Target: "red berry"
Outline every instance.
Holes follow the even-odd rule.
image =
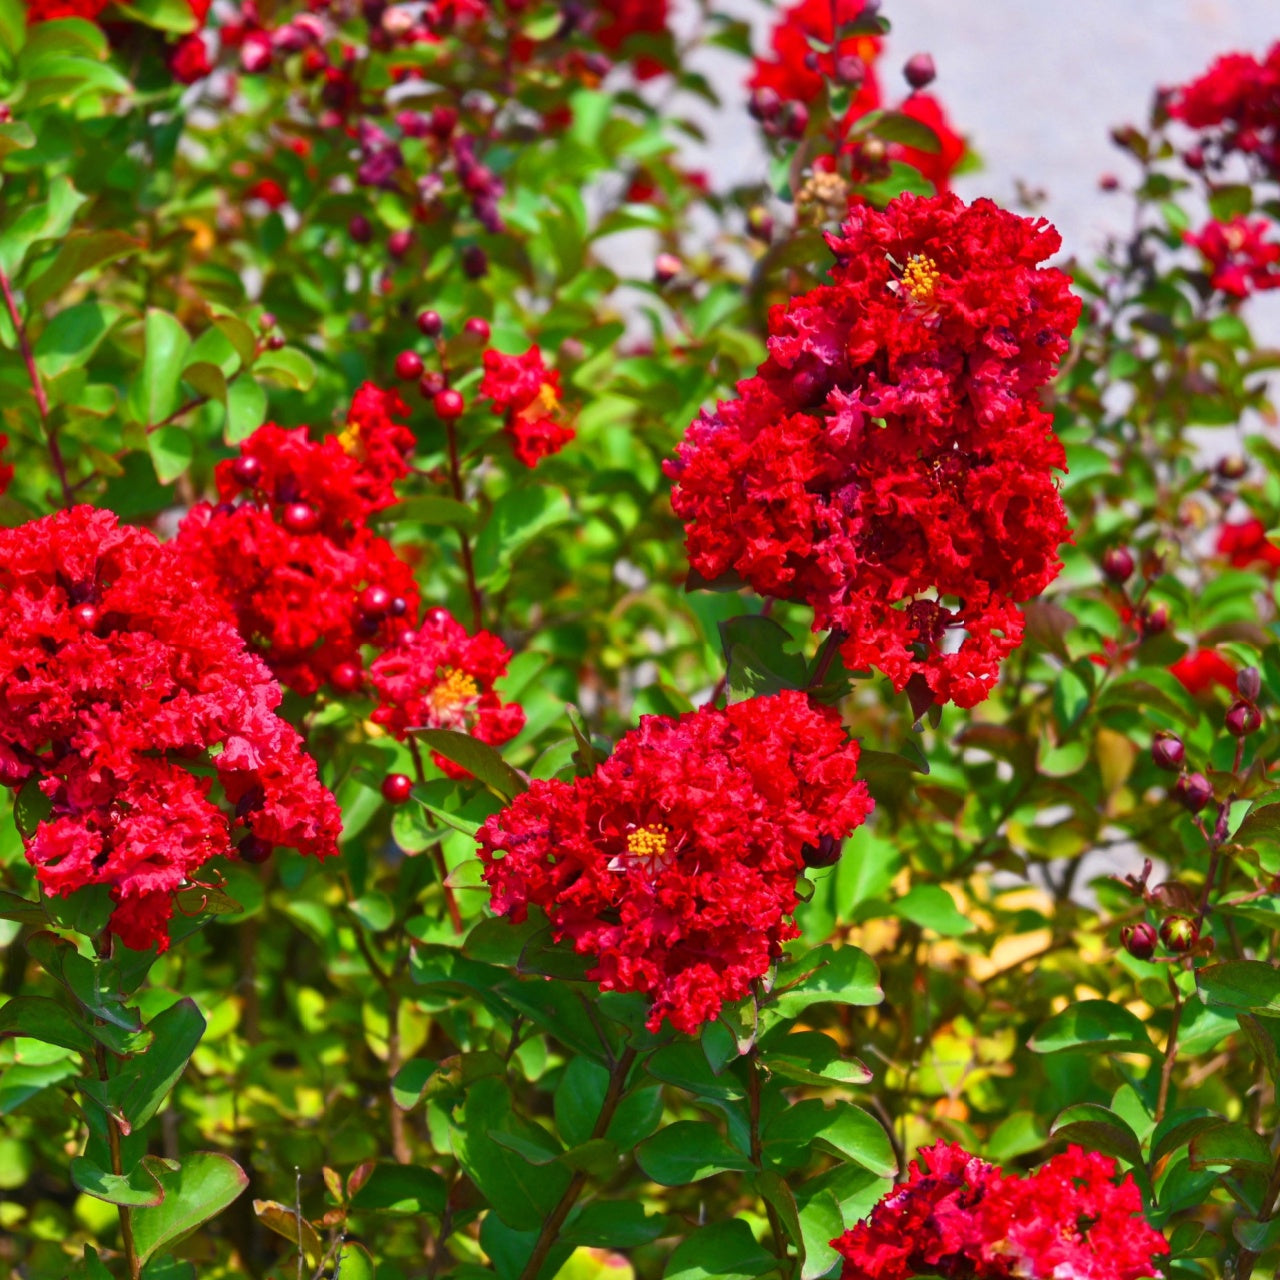
[[[363,215],[357,214],[350,219],[348,226],[348,233],[353,241],[358,244],[367,244],[373,239],[373,228],[369,219]]]
[[[1141,620],[1141,628],[1144,634],[1149,635],[1159,634],[1165,631],[1169,624],[1171,615],[1167,605],[1160,603],[1145,612]]]
[[[1114,547],[1105,552],[1102,559],[1102,569],[1107,578],[1118,584],[1127,580],[1134,571],[1135,563],[1133,556],[1125,547]]]
[[[460,393],[452,389],[446,389],[439,392],[434,398],[433,405],[438,416],[447,420],[453,420],[459,418],[465,411],[465,402]]]
[[[449,620],[450,615],[446,609],[440,606],[433,606],[424,611],[423,620],[424,625],[439,626]]]
[[[787,104],[783,114],[784,118],[784,130],[788,137],[797,140],[804,137],[808,127],[810,114],[806,105],[798,101],[792,101]]]
[[[1232,481],[1242,479],[1248,470],[1248,461],[1241,455],[1229,455],[1219,460],[1215,467],[1216,474],[1222,479]]]
[[[392,597],[390,592],[386,587],[374,584],[367,587],[361,592],[358,601],[358,606],[362,614],[369,617],[380,617],[386,614],[391,603]]]
[[[418,387],[420,393],[424,399],[431,400],[444,389],[445,383],[443,375],[437,371],[426,371],[419,380]]]
[[[1243,702],[1236,702],[1229,710],[1225,719],[1225,725],[1229,732],[1237,737],[1244,737],[1256,731],[1261,726],[1261,716],[1256,707]]]
[[[100,610],[94,605],[90,603],[84,603],[77,606],[71,611],[73,620],[83,629],[87,631],[93,631],[97,626],[101,618]]]
[[[490,337],[491,331],[489,323],[481,317],[471,317],[464,323],[464,333],[487,343]]]
[[[263,470],[260,460],[255,457],[247,455],[241,455],[234,460],[231,467],[231,475],[242,487],[254,487],[260,478]]]
[[[348,693],[355,692],[363,686],[363,669],[355,662],[343,662],[334,667],[330,674],[330,682],[339,692]]]
[[[418,329],[425,336],[433,339],[439,336],[443,330],[443,320],[437,312],[429,310],[425,310],[418,315],[417,320]]]
[[[1192,948],[1199,939],[1199,927],[1196,922],[1185,916],[1169,916],[1160,925],[1160,938],[1168,949],[1176,953],[1184,953]]]
[[[388,774],[384,779],[381,786],[381,792],[385,800],[392,805],[400,805],[406,802],[411,796],[413,784],[412,779],[405,774]]]
[[[1148,960],[1153,956],[1157,941],[1156,931],[1149,923],[1141,922],[1121,928],[1121,943],[1129,954],[1140,960]]]
[[[936,69],[932,57],[927,53],[919,53],[910,58],[905,65],[903,71],[904,76],[913,90],[919,90],[924,88],[936,78]]]
[[[1177,798],[1191,813],[1199,813],[1213,800],[1214,794],[1212,785],[1206,777],[1198,772],[1180,777],[1175,785],[1174,791]]]
[[[396,377],[402,381],[412,381],[417,379],[422,375],[424,368],[423,359],[415,352],[410,350],[400,351],[395,360],[395,369]]]
[[[266,344],[269,350],[274,351],[282,350],[286,344],[286,340],[281,334],[273,334],[268,337]]]
[[[388,238],[387,246],[389,254],[394,258],[399,259],[404,257],[409,251],[413,242],[413,237],[411,232],[407,230],[401,230],[392,233]]]
[[[391,599],[387,611],[390,617],[397,618],[403,617],[407,613],[408,607],[407,599],[397,596]]]
[[[1162,734],[1153,739],[1151,750],[1152,759],[1158,768],[1175,772],[1181,769],[1185,756],[1185,747],[1182,741],[1174,735]]]
[[[255,835],[251,834],[241,839],[237,846],[241,860],[251,864],[260,864],[266,862],[274,851],[271,843]]]
[[[1189,168],[1195,171],[1199,171],[1203,169],[1205,165],[1205,157],[1202,149],[1197,146],[1193,146],[1183,153],[1183,159]]]
[[[839,860],[842,850],[842,842],[831,835],[824,835],[816,845],[806,844],[802,847],[801,855],[804,866],[812,868],[824,868],[832,866]]]
[[[285,505],[282,516],[284,525],[287,530],[296,535],[312,534],[318,530],[320,523],[319,515],[310,505],[299,502],[294,502]]]

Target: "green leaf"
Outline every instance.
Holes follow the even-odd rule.
[[[760,615],[745,615],[721,622],[719,628],[732,693],[739,698],[774,694],[783,690],[804,688],[807,676],[807,663],[803,654],[796,650],[793,638],[778,622]]]
[[[113,1204],[131,1207],[150,1207],[159,1205],[164,1197],[156,1172],[151,1167],[153,1160],[145,1158],[128,1175],[116,1175],[102,1170],[85,1157],[76,1157],[70,1161],[70,1174],[73,1185],[86,1194]]]
[[[971,931],[974,927],[971,921],[958,910],[952,897],[943,887],[936,885],[918,885],[892,904],[891,912],[924,928],[929,929],[943,936],[958,936]]]
[[[0,53],[15,56],[20,52],[25,42],[27,29],[25,7],[21,0],[0,0]]]
[[[468,532],[474,530],[478,519],[476,510],[470,505],[453,499],[439,496],[426,496],[407,499],[394,508],[394,514],[397,521],[419,523],[427,525],[444,525],[458,527]]]
[[[92,1052],[95,1040],[78,1017],[62,1005],[46,997],[20,996],[11,999],[0,1008],[0,1039],[13,1035],[29,1038],[81,1052]]]
[[[1233,841],[1245,845],[1252,845],[1262,841],[1280,841],[1280,804],[1253,805],[1232,837]]]
[[[356,1210],[372,1210],[400,1214],[442,1213],[447,1200],[448,1188],[443,1178],[433,1170],[422,1167],[381,1161],[352,1198],[351,1207]]]
[[[205,1031],[206,1022],[194,1000],[185,997],[157,1015],[147,1024],[154,1037],[145,1051],[130,1056],[110,1083],[111,1098],[132,1130],[140,1129],[157,1113],[174,1085],[181,1076]]]
[[[667,1234],[670,1228],[667,1219],[659,1215],[650,1216],[643,1205],[633,1200],[619,1201],[597,1201],[586,1206],[562,1229],[559,1239],[566,1244],[590,1248],[627,1249],[637,1248]]]
[[[775,1268],[778,1260],[757,1242],[747,1223],[740,1218],[700,1228],[683,1240],[670,1257],[663,1275],[665,1280],[748,1280]]]
[[[0,161],[14,151],[31,149],[35,144],[36,138],[29,126],[23,122],[11,122],[0,124]],[[3,22],[3,6],[11,0],[0,0],[0,23]],[[0,55],[3,54],[3,36],[0,32]]]
[[[6,919],[28,924],[48,925],[48,917],[41,903],[32,901],[4,890],[0,890],[0,919]]]
[[[148,449],[160,484],[171,484],[188,469],[194,456],[194,441],[189,431],[181,425],[174,424],[154,429],[147,437]]]
[[[314,363],[304,351],[294,347],[285,347],[278,350],[266,350],[256,360],[253,367],[255,376],[270,375],[277,381],[296,390],[305,392],[310,390],[315,382],[316,375]]]
[[[68,233],[75,214],[86,198],[75,190],[70,179],[62,174],[50,179],[47,195],[43,202],[26,207],[9,229],[0,234],[0,268],[12,277],[16,275],[31,247],[45,239],[60,239]]]
[[[237,444],[252,435],[266,420],[268,404],[266,391],[249,376],[243,375],[228,384],[226,396],[226,422],[224,432],[225,442],[230,445]]]
[[[761,1061],[775,1074],[796,1082],[818,1086],[835,1084],[860,1085],[871,1082],[872,1074],[861,1061],[847,1056],[839,1042],[827,1034],[816,1031],[801,1031],[784,1036],[771,1038],[767,1045],[762,1044]]]
[[[25,287],[27,308],[33,312],[55,298],[86,271],[137,252],[143,247],[142,242],[120,232],[107,230],[95,231],[74,231],[62,239],[53,261]]]
[[[234,1201],[248,1186],[248,1177],[231,1158],[220,1153],[198,1152],[185,1156],[181,1162],[165,1160],[155,1166],[164,1197],[160,1206],[135,1210],[133,1217],[134,1238],[139,1261],[145,1263],[161,1249],[176,1243],[214,1217]]]
[[[1265,1021],[1249,1013],[1239,1013],[1238,1022],[1259,1058],[1265,1065],[1274,1085],[1280,1088],[1280,1045],[1277,1041],[1275,1021],[1269,1018]]]
[[[225,404],[229,387],[225,375],[219,366],[209,361],[195,361],[184,366],[181,379],[197,393],[204,396],[209,400]]]
[[[941,145],[938,135],[931,127],[916,118],[900,112],[887,111],[878,115],[866,131],[888,142],[895,142],[913,149],[932,154],[939,153]]]
[[[55,378],[70,369],[82,367],[91,357],[121,315],[119,309],[94,302],[88,302],[67,309],[56,314],[34,342],[34,353],[38,370],[47,379]]]
[[[317,1265],[325,1254],[324,1245],[312,1224],[299,1214],[296,1208],[288,1206],[276,1201],[255,1199],[252,1206],[257,1219],[266,1227],[291,1242],[295,1250],[303,1254],[311,1265]]]
[[[784,1109],[767,1125],[763,1137],[765,1157],[790,1165],[803,1162],[808,1148],[815,1144],[860,1165],[881,1177],[894,1177],[899,1169],[890,1140],[881,1123],[869,1113],[845,1101],[839,1101],[828,1107],[819,1099],[809,1099]],[[798,1148],[799,1152],[788,1152],[787,1148]]]
[[[829,1243],[843,1233],[844,1223],[839,1202],[831,1191],[824,1188],[813,1193],[799,1204],[799,1218],[805,1253],[801,1274],[802,1280],[814,1280],[827,1274],[840,1257]]]
[[[1153,1132],[1150,1153],[1150,1161],[1153,1166],[1166,1156],[1186,1145],[1198,1134],[1223,1122],[1221,1117],[1203,1108],[1198,1108],[1195,1112],[1181,1111],[1165,1117]]]
[[[506,584],[514,558],[536,538],[549,529],[570,519],[573,514],[568,498],[563,491],[539,485],[530,484],[509,491],[496,502],[487,522],[476,540],[474,555],[476,573],[480,583],[495,591]]]
[[[635,1151],[636,1162],[651,1180],[665,1186],[683,1186],[725,1171],[744,1171],[752,1168],[750,1160],[725,1140],[710,1122],[678,1121],[665,1127],[639,1145]]]
[[[877,967],[867,954],[854,946],[844,945],[837,949],[825,945],[806,956],[806,963],[816,963],[811,972],[796,984],[773,994],[769,1002],[769,1008],[781,1018],[793,1018],[815,1003],[838,1003],[862,1006],[876,1005],[883,1000]]]
[[[150,27],[173,34],[186,34],[196,30],[197,24],[190,3],[186,0],[127,0],[114,0],[114,7],[134,20]]]
[[[391,1093],[394,1104],[402,1110],[409,1110],[418,1104],[424,1096],[427,1085],[439,1065],[430,1059],[414,1059],[403,1066],[393,1079]]]
[[[130,412],[136,421],[145,426],[158,424],[178,409],[180,402],[180,384],[182,371],[191,342],[185,328],[175,317],[162,310],[151,308],[147,311],[144,327],[144,357],[142,367],[130,390],[127,401]]]
[[[1074,1051],[1115,1053],[1138,1052],[1156,1056],[1156,1051],[1141,1020],[1126,1008],[1105,1000],[1096,999],[1076,1003],[1045,1021],[1027,1044],[1035,1052],[1044,1054]]]
[[[1145,1182],[1146,1172],[1139,1139],[1127,1121],[1110,1109],[1096,1104],[1080,1104],[1067,1109],[1059,1115],[1050,1131],[1052,1137],[1120,1158],[1135,1168]]]
[[[463,732],[437,729],[414,729],[413,734],[432,750],[465,769],[504,800],[509,801],[529,788],[528,784],[521,775],[505,762],[495,749]]]
[[[1221,963],[1198,970],[1196,974],[1198,988],[1202,997],[1207,1003],[1242,1010],[1257,1010],[1280,1013],[1280,971],[1262,961],[1241,960]]]
[[[1212,1166],[1270,1174],[1273,1162],[1269,1144],[1250,1127],[1242,1123],[1222,1122],[1195,1135],[1191,1140],[1189,1148],[1189,1161],[1193,1169],[1202,1169]]]

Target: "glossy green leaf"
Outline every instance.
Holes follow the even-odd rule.
[[[137,1209],[133,1216],[133,1230],[139,1260],[145,1262],[162,1249],[173,1245],[219,1214],[243,1192],[248,1184],[248,1177],[231,1158],[220,1153],[199,1152],[185,1155],[180,1162],[166,1160],[155,1170],[165,1197],[158,1207]]]
[[[1045,1021],[1028,1042],[1028,1047],[1037,1053],[1080,1052],[1102,1052],[1109,1053],[1138,1052],[1156,1056],[1156,1051],[1141,1020],[1124,1007],[1104,1000],[1087,1000],[1076,1003]]]
[[[638,1164],[650,1179],[664,1186],[683,1186],[726,1171],[750,1169],[750,1160],[727,1142],[712,1124],[695,1121],[678,1121],[665,1127],[637,1147],[635,1154]]]

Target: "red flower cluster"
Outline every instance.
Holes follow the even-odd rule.
[[[479,394],[492,400],[495,412],[505,414],[505,429],[517,459],[531,469],[543,458],[559,452],[575,435],[574,429],[564,421],[558,372],[547,368],[537,347],[533,346],[522,356],[507,356],[491,349],[484,352],[484,373]]]
[[[511,653],[498,638],[482,630],[473,636],[442,607],[427,609],[419,630],[407,633],[370,665],[369,677],[380,701],[371,718],[402,741],[413,728],[449,729],[465,733],[495,747],[515,737],[525,725],[524,710],[517,704],[503,703],[492,686],[505,674]],[[450,777],[467,778],[469,773],[436,753],[433,761]]]
[[[607,990],[640,991],[651,998],[650,1030],[657,1030],[664,1018],[687,1034],[717,1015],[723,1002],[742,999],[798,931],[791,922],[805,845],[842,838],[865,820],[873,805],[856,774],[859,750],[847,737],[835,710],[811,704],[804,693],[791,692],[670,718],[646,715],[591,777],[568,782],[541,780],[483,826],[478,837],[494,911],[522,921],[531,905],[543,909],[559,937],[596,962],[588,976]]]
[[[1116,1184],[1117,1165],[1113,1158],[1072,1145],[1028,1177],[1011,1176],[953,1144],[939,1143],[920,1152],[921,1160],[911,1166],[907,1183],[891,1191],[873,1208],[870,1218],[831,1242],[844,1259],[843,1280],[904,1280],[917,1275],[963,1276],[978,1280],[1059,1280],[1136,1280],[1153,1274],[1154,1258],[1169,1252],[1164,1236],[1145,1222],[1140,1192],[1129,1174]]]
[[[1215,649],[1202,649],[1187,654],[1170,666],[1169,671],[1191,694],[1198,696],[1206,692],[1215,684],[1235,693],[1237,683],[1237,672]]]
[[[111,0],[27,0],[27,22],[32,25],[40,22],[66,18],[77,17],[94,21]]]
[[[409,471],[404,458],[414,445],[413,433],[393,416],[408,412],[397,393],[366,384],[356,393],[344,433],[314,441],[306,428],[286,429],[267,423],[242,444],[239,457],[218,464],[216,478],[222,503],[196,505],[181,525],[177,541],[211,586],[233,609],[241,632],[287,686],[308,695],[328,681],[346,690],[359,683],[363,645],[387,646],[417,617],[418,595],[412,572],[384,539],[368,528],[369,518],[396,502],[393,484]],[[250,499],[233,506],[233,498],[248,493]]]
[[[967,207],[953,196],[924,199],[903,195],[882,212],[861,204],[830,243],[838,258],[831,283],[772,309],[767,362],[726,401],[694,422],[667,468],[693,569],[710,581],[733,570],[761,595],[806,602],[815,610],[814,629],[844,632],[841,654],[850,668],[879,667],[900,691],[915,674],[924,678],[938,700],[970,707],[989,694],[1002,660],[1020,643],[1024,623],[1017,605],[1043,590],[1061,568],[1056,549],[1069,535],[1054,473],[1066,460],[1038,396],[1064,351],[1080,309],[1064,273],[1036,266],[1060,246],[1049,224],[1018,217],[983,199]]]
[[[1217,552],[1227,558],[1234,568],[1261,567],[1273,575],[1280,569],[1280,549],[1267,538],[1267,526],[1255,516],[1238,522],[1224,522],[1219,531],[1216,547]]]
[[[610,0],[598,6],[599,16],[592,33],[596,42],[611,55],[625,53],[628,42],[635,36],[664,36],[668,29],[668,0]],[[663,64],[649,55],[640,55],[633,61],[636,79],[649,80],[667,71]]]
[[[1238,298],[1246,298],[1251,292],[1280,288],[1280,244],[1266,239],[1270,224],[1264,219],[1249,220],[1241,215],[1224,224],[1214,219],[1197,233],[1186,232],[1184,240],[1202,253],[1209,267],[1212,287]]]
[[[247,652],[228,615],[200,587],[178,553],[146,531],[119,526],[113,513],[80,506],[0,533],[0,594],[5,616],[0,641],[0,778],[9,787],[35,783],[51,808],[26,842],[26,854],[46,892],[63,896],[90,885],[108,886],[116,906],[109,927],[131,948],[166,947],[173,893],[213,856],[232,854],[233,821],[242,825],[256,852],[280,844],[320,857],[336,852],[341,815],[294,729],[274,713],[282,694],[263,664]],[[218,802],[215,780],[235,818]]]
[[[1169,115],[1195,129],[1211,131],[1206,163],[1215,164],[1236,152],[1255,157],[1269,175],[1280,179],[1280,42],[1275,43],[1261,61],[1249,54],[1234,53],[1218,58],[1203,76],[1170,92],[1168,103]]]

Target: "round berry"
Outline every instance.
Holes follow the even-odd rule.
[[[261,864],[266,862],[274,851],[271,843],[251,833],[240,840],[237,847],[241,860],[251,864]]]
[[[1248,472],[1248,462],[1242,455],[1229,455],[1219,460],[1215,467],[1216,474],[1222,479],[1230,481],[1240,480]]]
[[[1257,708],[1243,702],[1236,702],[1228,711],[1225,720],[1226,727],[1230,733],[1237,737],[1244,737],[1256,731],[1261,726],[1261,716]]]
[[[352,662],[343,662],[334,667],[330,674],[330,682],[340,693],[351,693],[357,691],[363,684],[363,671],[359,664]]]
[[[1204,775],[1199,773],[1193,773],[1180,777],[1175,785],[1174,792],[1179,802],[1193,814],[1202,811],[1214,798],[1213,786]]]
[[[348,233],[354,242],[361,245],[370,243],[373,237],[373,228],[369,219],[363,215],[357,214],[350,219],[348,226]]]
[[[358,606],[362,614],[368,617],[378,618],[384,616],[388,611],[392,598],[390,591],[384,586],[375,584],[367,587],[361,592],[358,598]]]
[[[1139,960],[1150,960],[1155,951],[1157,940],[1156,930],[1148,923],[1141,922],[1121,928],[1121,943],[1129,954]]]
[[[411,350],[400,351],[395,360],[395,373],[397,378],[402,381],[412,381],[417,379],[423,374],[424,366],[422,358],[415,352]]]
[[[417,325],[421,333],[425,336],[432,339],[439,337],[443,331],[443,322],[441,316],[436,311],[426,310],[417,315]]]
[[[230,469],[233,479],[243,487],[255,487],[261,477],[263,469],[260,459],[247,455],[241,455],[234,460]]]
[[[924,88],[936,78],[936,69],[932,57],[927,53],[921,53],[913,56],[908,60],[903,69],[904,77],[913,90],[919,90]]]
[[[1153,761],[1159,768],[1174,772],[1179,771],[1185,758],[1185,747],[1182,741],[1174,735],[1165,734],[1156,737],[1152,742],[1151,753]]]
[[[460,393],[452,389],[445,389],[436,394],[433,401],[434,410],[440,418],[448,420],[454,420],[460,417],[465,411],[465,401]]]
[[[419,380],[418,387],[420,393],[424,399],[431,400],[444,389],[445,383],[442,373],[433,370],[425,372]]]
[[[450,619],[450,615],[446,609],[440,606],[432,606],[425,611],[423,615],[423,621],[424,625],[438,626],[442,625]]]
[[[281,334],[272,334],[267,339],[266,344],[269,350],[274,351],[282,350],[286,344],[286,340]]]
[[[407,230],[401,230],[392,233],[388,238],[387,247],[389,254],[394,258],[399,259],[404,257],[409,251],[413,242],[413,237],[411,232]]]
[[[483,248],[477,245],[471,245],[464,249],[462,255],[462,265],[464,273],[470,279],[481,279],[488,273],[489,263],[487,254]]]
[[[384,798],[389,804],[396,805],[404,804],[411,796],[413,784],[412,779],[403,774],[396,773],[387,775],[384,779],[381,786],[381,792]]]
[[[98,625],[101,619],[101,612],[96,606],[90,603],[83,603],[78,605],[71,611],[73,620],[84,630],[93,631]]]
[[[816,845],[806,844],[802,847],[801,856],[805,866],[812,868],[824,868],[832,866],[839,860],[842,850],[842,842],[831,835],[823,835]]]
[[[1199,927],[1195,921],[1185,916],[1169,916],[1160,924],[1160,939],[1170,951],[1181,954],[1191,949],[1199,939]]]
[[[378,634],[381,624],[379,618],[363,614],[356,619],[353,629],[358,636],[365,640],[369,640]]]
[[[489,341],[491,331],[489,323],[481,317],[471,317],[464,323],[464,333],[485,343]]]
[[[308,535],[316,532],[320,524],[320,518],[314,508],[305,503],[291,502],[285,506],[282,515],[284,527],[290,532],[296,535]]]
[[[259,327],[261,331],[265,332],[270,330],[276,326],[277,319],[273,312],[264,311],[259,318]]]
[[[1145,612],[1142,618],[1142,630],[1145,635],[1152,635],[1163,633],[1168,627],[1171,617],[1168,607],[1164,603],[1159,603]]]
[[[1117,584],[1124,583],[1132,574],[1135,567],[1134,557],[1129,550],[1123,547],[1115,547],[1106,551],[1102,559],[1102,568],[1106,577]]]
[[[386,612],[393,618],[399,618],[406,615],[408,608],[408,601],[403,597],[396,596],[391,599]]]

